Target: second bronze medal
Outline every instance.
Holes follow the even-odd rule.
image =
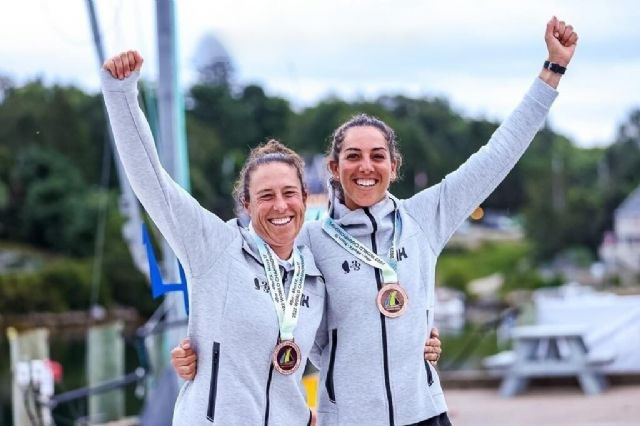
[[[404,289],[397,283],[393,283],[391,284],[385,284],[379,291],[377,295],[376,301],[378,309],[384,316],[391,318],[400,317],[406,309],[408,301],[408,297]]]

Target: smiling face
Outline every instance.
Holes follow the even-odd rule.
[[[346,132],[343,143],[337,161],[331,159],[329,166],[334,179],[339,182],[343,190],[345,205],[350,209],[354,209],[371,206],[383,199],[391,181],[396,178],[397,162],[391,159],[388,144],[382,132],[374,126],[357,126],[349,128]]]
[[[304,222],[305,206],[306,197],[303,191],[296,169],[291,165],[277,161],[273,161],[257,166],[248,177],[249,181],[249,199],[244,206],[250,216],[252,224],[256,232],[274,251],[282,259],[288,259],[291,254],[294,242]]]

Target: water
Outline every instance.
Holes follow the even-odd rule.
[[[84,334],[59,334],[52,331],[49,342],[51,359],[60,363],[63,368],[63,376],[61,382],[56,384],[55,393],[58,394],[86,386],[86,363],[85,358],[87,349]],[[0,337],[0,425],[12,425],[10,360],[9,355],[9,345],[4,332]],[[59,426],[68,425],[75,425],[75,420],[83,418],[87,415],[87,398],[77,400],[63,404],[53,410],[55,424]],[[143,402],[134,395],[135,385],[129,385],[125,392],[126,416],[136,415],[141,411]],[[131,342],[125,343],[125,373],[131,372],[139,365],[135,348]]]

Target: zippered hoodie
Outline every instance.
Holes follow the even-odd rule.
[[[435,271],[437,257],[453,233],[469,215],[500,183],[525,151],[544,120],[557,92],[537,77],[532,86],[519,105],[496,131],[488,143],[456,170],[448,175],[439,183],[405,200],[399,200],[388,194],[383,200],[369,208],[350,210],[334,197],[331,215],[346,231],[378,254],[386,256],[390,250],[394,226],[394,209],[399,208],[402,228],[397,248],[399,282],[408,294],[408,305],[404,315],[393,319],[386,318],[378,311],[375,300],[382,283],[381,273],[343,249],[323,231],[321,221],[306,225],[300,241],[310,247],[327,284],[326,333],[319,333],[312,360],[321,370],[318,418],[320,426],[400,426],[416,423],[446,412],[447,408],[437,372],[423,357],[423,346],[434,323],[435,295]]]
[[[293,336],[302,353],[301,366],[294,374],[286,376],[274,371],[271,362],[272,352],[278,341],[279,330],[277,316],[267,285],[261,258],[251,235],[234,220],[225,223],[203,207],[172,180],[160,164],[150,129],[137,101],[138,71],[121,82],[103,70],[101,74],[103,93],[120,158],[135,193],[182,263],[188,280],[190,307],[188,335],[198,356],[198,373],[193,381],[186,382],[181,389],[174,411],[173,425],[306,425],[310,423],[310,415],[301,381],[305,363],[323,315],[325,294],[324,282],[307,247],[299,247],[305,262],[305,284],[301,301],[301,313]],[[291,282],[292,272],[280,266],[287,292]]]

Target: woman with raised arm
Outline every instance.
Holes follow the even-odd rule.
[[[315,348],[320,355],[321,378],[318,419],[321,426],[348,425],[391,426],[421,425],[425,426],[448,425],[447,407],[437,372],[423,360],[421,345],[434,321],[435,297],[435,269],[438,256],[451,236],[475,208],[498,186],[525,151],[544,121],[557,93],[556,88],[574,53],[577,37],[572,27],[554,17],[547,23],[545,34],[548,56],[543,68],[520,103],[495,132],[487,144],[439,183],[401,201],[388,192],[390,183],[397,178],[402,160],[393,130],[379,119],[364,115],[357,115],[339,127],[334,133],[328,160],[331,177],[332,198],[329,218],[305,226],[306,240],[325,279],[327,292],[326,340],[317,339]],[[347,274],[340,266],[344,263],[360,265]]]
[[[312,414],[307,406],[301,377],[323,315],[325,292],[324,282],[309,250],[295,245],[294,241],[303,223],[307,193],[303,180],[303,162],[296,153],[275,141],[253,149],[242,170],[234,193],[252,220],[248,228],[240,226],[237,220],[225,222],[204,208],[172,180],[160,164],[150,129],[137,101],[137,83],[143,60],[137,52],[128,51],[109,59],[104,65],[102,76],[103,93],[120,158],[135,193],[182,263],[189,282],[190,309],[188,336],[200,359],[199,374],[183,386],[175,406],[173,425],[312,425]]]

